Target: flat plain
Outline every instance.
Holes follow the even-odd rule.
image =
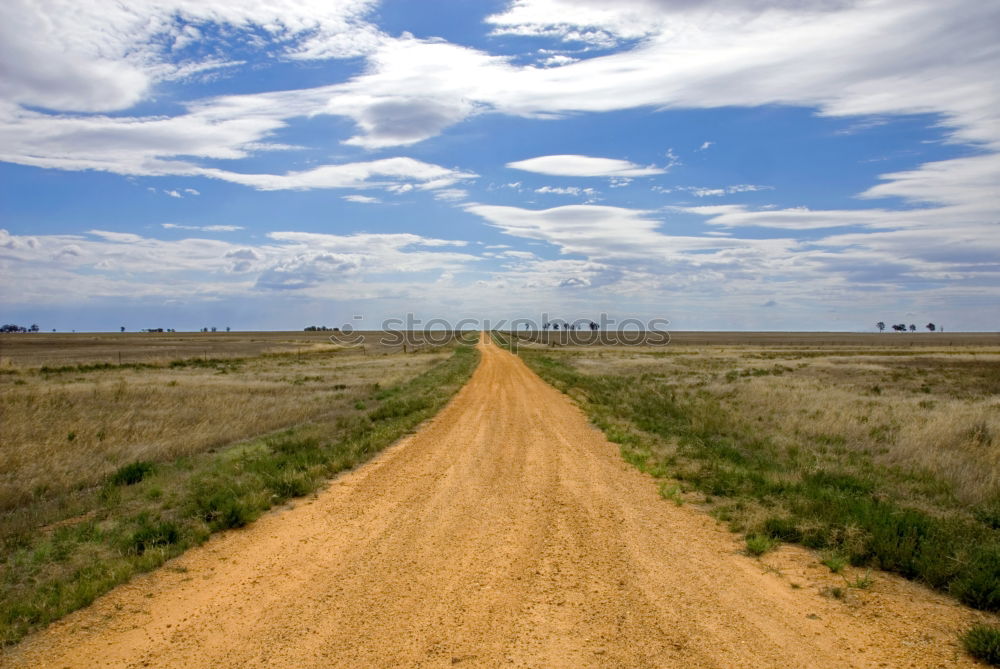
[[[474,363],[469,355],[457,357],[454,337],[438,346],[394,346],[370,335],[365,346],[332,345],[327,333],[179,334],[146,333],[101,335],[3,335],[0,339],[0,424],[0,643],[7,643],[88,602],[112,586],[159,564],[224,527],[243,525],[274,504],[311,491],[329,475],[363,461],[435,411],[467,377]]]
[[[149,663],[164,666],[354,666],[373,664],[515,666],[774,666],[958,666],[972,663],[959,638],[975,624],[994,629],[1000,596],[997,436],[1000,432],[1000,338],[995,335],[848,335],[756,333],[749,343],[730,333],[676,333],[668,346],[629,346],[623,341],[568,342],[555,333],[494,333],[497,345],[516,349],[529,368],[485,339],[478,348],[484,359],[466,387],[429,424],[372,463],[334,481],[307,504],[266,516],[246,529],[227,532],[7,651],[15,666],[83,666],[100,659],[115,667]],[[288,351],[241,362],[248,377],[284,374],[299,403],[308,402],[310,381],[289,373],[302,364],[370,365],[372,375],[400,374],[403,387],[425,377],[392,413],[438,383],[426,375],[453,359],[444,351],[385,355],[346,350]],[[265,441],[265,450],[301,455],[338,422],[313,421],[307,430]],[[378,391],[363,384],[340,411],[384,415]],[[146,498],[176,479],[154,477],[125,487],[126,494]],[[468,364],[445,377],[455,389],[472,369]],[[41,371],[20,369],[4,376],[29,382]],[[337,390],[315,387],[324,404],[335,404]],[[162,374],[170,363],[157,363],[134,373]],[[238,373],[212,361],[212,378]],[[169,546],[154,540],[142,549],[153,555]]]

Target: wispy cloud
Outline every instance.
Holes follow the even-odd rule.
[[[169,223],[162,223],[161,226],[166,229],[173,229],[215,232],[232,232],[246,229],[244,226],[230,225],[221,224],[217,225],[197,226]]]
[[[656,192],[667,194],[675,192],[687,192],[697,197],[705,197],[729,195],[739,193],[753,192],[773,190],[772,186],[759,185],[753,184],[737,184],[723,187],[704,187],[679,185],[675,186],[654,186],[650,189]]]
[[[534,192],[541,194],[570,195],[573,196],[586,196],[591,198],[595,197],[599,193],[595,189],[572,186],[564,187],[544,186],[534,189]]]
[[[59,235],[17,236],[0,229],[0,246],[4,262],[10,268],[32,267],[44,271],[44,277],[16,296],[4,293],[6,303],[70,304],[87,298],[161,296],[211,298],[223,295],[253,296],[261,291],[293,291],[325,296],[337,286],[392,275],[401,277],[392,290],[398,290],[405,280],[413,284],[421,274],[433,270],[459,271],[479,261],[479,257],[456,250],[467,244],[460,240],[446,240],[405,233],[335,235],[287,231],[268,233],[268,242],[252,245],[205,239],[163,240],[130,233],[92,230],[83,235]],[[190,226],[163,224],[164,228],[207,231],[216,226]]]

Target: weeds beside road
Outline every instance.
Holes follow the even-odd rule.
[[[937,355],[923,351],[883,357],[878,350],[860,350],[832,361],[814,352],[733,349],[710,351],[603,351],[599,349],[556,352],[521,349],[521,356],[542,377],[576,399],[591,418],[620,448],[625,459],[656,477],[672,479],[748,539],[751,550],[760,554],[779,541],[798,543],[823,552],[827,559],[891,571],[949,593],[971,607],[989,611],[1000,611],[1000,478],[995,445],[1000,444],[1000,355],[995,351],[968,351],[963,355]]]
[[[373,370],[383,379],[400,379],[390,385],[366,382],[351,392],[327,372],[312,380],[293,369],[273,371],[282,376],[288,390],[308,384],[334,384],[324,392],[312,392],[313,398],[300,398],[308,410],[304,417],[294,411],[286,415],[289,429],[212,450],[180,444],[180,451],[152,452],[105,475],[97,486],[89,482],[94,473],[82,473],[78,488],[71,486],[24,500],[6,512],[0,536],[0,644],[10,644],[32,631],[82,606],[137,573],[150,570],[220,530],[245,525],[273,506],[314,491],[333,474],[361,463],[432,415],[465,383],[479,359],[475,349],[460,344],[451,356],[418,374],[391,370],[414,357],[372,359]],[[235,410],[251,419],[255,408],[234,406],[233,387],[211,402],[197,392],[185,398],[195,387],[188,384],[174,394],[183,399],[196,425],[211,426]],[[122,396],[131,394],[127,383],[115,378],[89,380],[93,390],[78,393],[72,386],[47,392],[48,397],[66,397],[81,403],[102,397],[107,385],[114,396],[116,384],[126,383]],[[283,391],[278,387],[261,390],[266,399]],[[77,453],[70,438],[62,454]],[[114,414],[124,426],[130,422],[119,410]],[[146,419],[161,432],[163,427],[153,416]],[[49,456],[57,461],[61,451],[54,446]],[[131,395],[143,407],[141,392]],[[174,438],[185,442],[185,431],[180,431]],[[225,377],[216,384],[225,391]],[[328,404],[317,408],[315,398]],[[419,356],[433,363],[435,357]]]

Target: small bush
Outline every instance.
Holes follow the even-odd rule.
[[[774,539],[765,535],[757,534],[746,537],[746,552],[752,556],[760,556],[774,549],[780,543]]]
[[[859,589],[868,589],[873,584],[874,580],[871,575],[871,569],[867,569],[864,576],[859,576],[852,581],[847,582],[848,586]]]
[[[789,518],[777,517],[773,517],[766,520],[762,526],[762,532],[771,538],[790,543],[799,543],[802,539],[802,534],[796,525],[795,521]]]
[[[846,592],[843,588],[839,587],[831,587],[823,589],[822,594],[840,600],[846,596]]]
[[[311,492],[314,487],[314,481],[308,474],[301,472],[282,472],[284,473],[268,478],[266,483],[267,487],[271,490],[276,501],[284,501],[291,498],[304,496]]]
[[[973,554],[965,568],[950,584],[950,592],[964,603],[975,608],[991,611],[1000,610],[1000,549],[994,548],[983,548]]]
[[[832,573],[840,573],[848,563],[848,559],[842,555],[835,553],[829,553],[821,559],[821,563],[829,568]]]
[[[214,530],[218,530],[241,527],[252,521],[256,516],[255,510],[248,500],[242,498],[234,488],[226,486],[219,482],[203,481],[198,484],[192,495],[192,501],[195,512],[203,520]],[[213,483],[218,486],[213,488]]]
[[[665,482],[660,484],[658,491],[661,498],[673,501],[678,506],[683,506],[683,500],[679,486],[669,484]]]
[[[163,521],[153,523],[146,515],[139,518],[138,528],[127,538],[126,551],[136,555],[142,555],[150,548],[174,544],[180,540],[180,531],[175,523]]]
[[[139,483],[148,475],[153,472],[154,468],[153,463],[145,461],[138,461],[120,467],[110,478],[110,482],[114,485],[133,485]]]
[[[974,657],[994,666],[1000,666],[1000,630],[994,627],[982,624],[977,624],[972,627],[961,636],[962,643],[966,650]]]

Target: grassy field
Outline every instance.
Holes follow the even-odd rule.
[[[575,398],[633,464],[661,479],[665,497],[701,505],[747,537],[748,553],[763,553],[783,541],[804,544],[833,570],[846,563],[889,570],[947,592],[974,608],[1000,611],[1000,337],[980,334],[948,343],[934,335],[880,335],[827,335],[828,341],[790,340],[736,345],[730,335],[719,335],[713,345],[693,344],[655,348],[608,346],[550,346],[538,341],[520,341],[519,353],[541,376]],[[899,345],[909,337],[920,345]]]
[[[4,425],[0,469],[0,644],[10,644],[28,632],[84,605],[133,574],[153,568],[219,530],[246,524],[271,506],[311,492],[334,473],[356,465],[430,416],[465,382],[475,365],[474,337],[439,347],[409,345],[407,355],[371,340],[364,350],[333,347],[284,333],[268,340],[268,348],[260,348],[257,334],[242,342],[236,334],[200,340],[220,344],[200,357],[169,358],[187,350],[189,335],[162,335],[158,351],[144,335],[127,335],[116,341],[131,362],[102,362],[108,345],[98,336],[88,344],[66,344],[66,335],[17,335],[18,347],[5,343],[9,364],[0,371],[0,421]]]
[[[574,347],[614,349],[644,344],[657,345],[668,343],[672,347],[685,347],[752,346],[810,348],[827,351],[857,347],[869,348],[873,346],[890,349],[925,348],[929,347],[942,348],[977,346],[1000,347],[1000,333],[947,333],[943,332],[885,333],[801,332],[722,332],[688,331],[655,332],[603,331],[592,332],[588,330],[562,331],[544,331],[518,331],[514,334],[519,342],[554,347]],[[503,332],[501,336],[508,337],[513,333]]]
[[[80,366],[152,364],[161,365],[180,360],[231,359],[257,356],[269,353],[303,353],[321,351],[335,351],[363,356],[431,349],[455,341],[459,334],[440,332],[427,333],[409,332],[406,336],[408,342],[405,351],[400,336],[382,332],[360,331],[349,335],[327,331],[305,331],[297,332],[139,333],[48,333],[0,334],[0,370],[46,367],[52,369]]]

